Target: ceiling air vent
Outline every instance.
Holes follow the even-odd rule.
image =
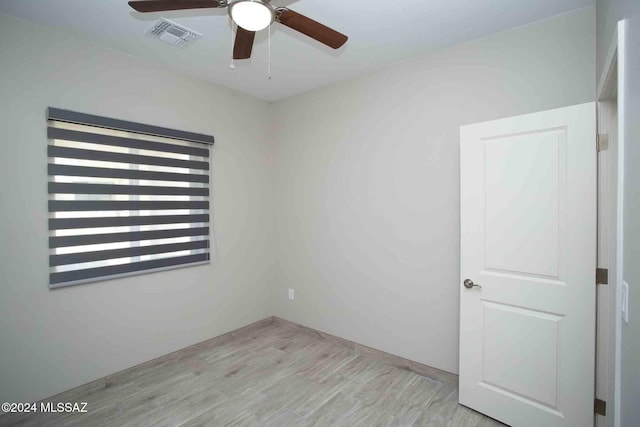
[[[183,47],[201,37],[201,34],[184,27],[164,18],[160,18],[146,33],[148,35],[176,46]]]

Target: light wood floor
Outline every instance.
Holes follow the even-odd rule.
[[[29,416],[10,414],[0,416],[0,425],[159,426],[356,426],[480,426],[487,427],[504,425],[457,404],[457,376],[433,370],[433,375],[421,376],[409,370],[383,363],[330,340],[322,334],[280,323],[267,323],[224,336],[108,377],[51,398],[51,402],[88,402],[86,414],[37,414]]]

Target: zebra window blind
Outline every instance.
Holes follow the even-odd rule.
[[[210,263],[210,149],[215,139],[210,136],[79,113],[50,107],[48,111],[48,203],[50,287],[55,288],[174,268]]]

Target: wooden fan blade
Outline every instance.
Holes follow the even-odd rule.
[[[237,28],[235,41],[233,51],[233,59],[247,59],[251,57],[252,49],[254,41],[255,36],[255,32],[246,30],[238,26]]]
[[[318,22],[296,12],[286,8],[276,10],[276,15],[280,23],[304,34],[334,49],[338,49],[347,41],[348,37]]]
[[[150,12],[165,11],[191,9],[206,8],[216,8],[220,7],[220,0],[134,0],[127,3],[134,9],[139,12]]]

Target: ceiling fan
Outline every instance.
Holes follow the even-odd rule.
[[[266,28],[275,21],[304,34],[334,49],[338,49],[347,41],[348,37],[318,22],[285,7],[274,7],[270,4],[270,0],[134,0],[127,3],[138,12],[151,12],[208,8],[228,8],[229,17],[238,25],[233,51],[233,59],[246,59],[250,58],[256,31]]]

